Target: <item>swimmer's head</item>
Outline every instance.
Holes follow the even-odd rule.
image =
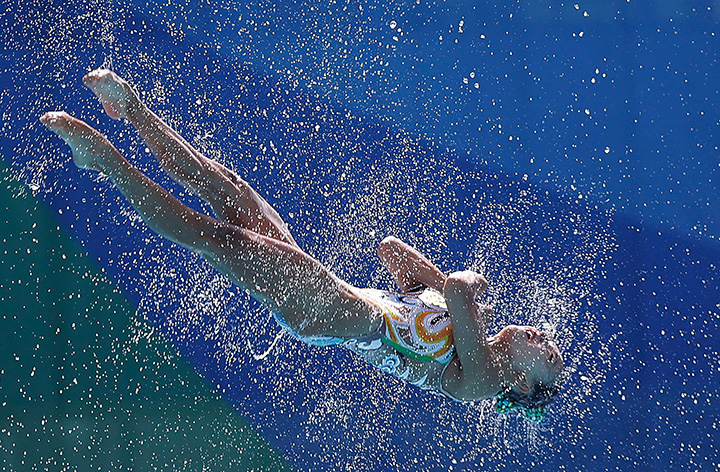
[[[520,408],[527,418],[536,421],[542,419],[547,408],[559,391],[561,375],[564,365],[562,356],[555,342],[544,332],[532,327],[511,325],[503,329],[495,338],[496,352],[504,365],[506,386],[503,391],[495,397],[495,409],[502,413]]]

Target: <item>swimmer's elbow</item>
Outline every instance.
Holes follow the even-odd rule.
[[[386,261],[397,255],[399,246],[402,244],[402,241],[398,238],[394,236],[387,236],[380,242],[377,249],[377,253],[379,257],[382,261]]]
[[[393,248],[395,247],[391,236],[384,238],[378,246],[377,250],[377,254],[384,267],[397,278],[399,271],[397,260],[397,250]]]
[[[392,245],[403,242],[400,239],[393,235],[390,235],[386,237],[381,241],[380,245]]]

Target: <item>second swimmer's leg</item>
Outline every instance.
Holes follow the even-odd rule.
[[[164,169],[172,178],[191,190],[208,202],[218,217],[233,224],[288,243],[297,246],[285,223],[276,211],[246,182],[234,172],[221,164],[204,156],[141,102],[137,94],[127,82],[109,70],[98,69],[83,77],[83,82],[97,95],[106,111],[113,118],[124,117],[137,129]]]

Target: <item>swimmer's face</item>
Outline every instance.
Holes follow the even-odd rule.
[[[524,372],[529,382],[540,381],[547,383],[553,383],[562,371],[564,366],[562,356],[555,342],[549,339],[547,333],[530,326],[521,326],[511,325],[504,328],[498,335],[506,342],[508,359],[514,367]]]

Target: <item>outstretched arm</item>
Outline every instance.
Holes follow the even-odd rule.
[[[378,254],[383,264],[395,278],[401,290],[408,290],[421,284],[442,293],[446,277],[437,267],[418,251],[406,243],[393,236],[388,236],[378,245]]]
[[[487,318],[482,312],[483,308],[475,299],[484,292],[488,284],[483,276],[471,271],[463,271],[451,274],[445,282],[443,293],[446,300],[450,316],[457,355],[456,361],[447,367],[443,380],[443,388],[457,399],[464,400],[476,400],[491,397],[501,388],[501,373],[498,361],[488,344],[486,334]]]

